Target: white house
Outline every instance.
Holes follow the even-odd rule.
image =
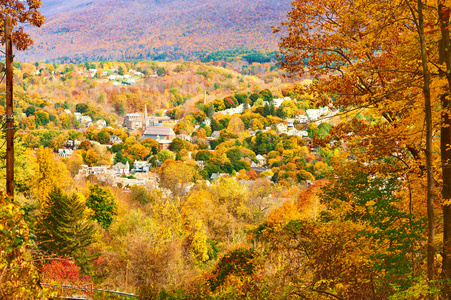
[[[240,114],[244,112],[244,104],[240,104],[240,105],[234,108],[227,109],[223,111],[221,111],[219,112],[225,114],[229,115]]]
[[[293,100],[289,97],[284,97],[286,98],[279,98],[273,99],[274,106],[277,108],[278,108],[282,105],[284,101],[289,101]]]
[[[328,113],[328,107],[321,107],[323,108],[315,109],[308,109],[306,112],[306,114],[310,120],[316,120],[320,118],[320,116]]]
[[[117,174],[115,175],[128,175],[130,171],[130,167],[128,162],[127,160],[126,164],[120,163],[120,162],[116,164],[112,167],[113,171]]]
[[[101,119],[97,121],[96,120],[95,125],[96,125],[98,129],[102,129],[102,128],[106,127],[107,124],[105,120]]]
[[[203,122],[203,124],[205,124],[207,126],[211,126],[211,119],[207,117]]]
[[[287,132],[288,128],[288,126],[287,125],[282,123],[278,123],[277,125],[276,123],[277,132],[279,133],[283,133]]]
[[[295,118],[299,121],[298,122],[302,123],[306,123],[310,120],[309,119],[306,115],[300,115]]]
[[[150,169],[150,163],[149,163],[146,161],[141,161],[135,160],[134,165],[134,172],[148,172]]]
[[[72,155],[74,151],[70,149],[58,149],[58,155],[61,157],[68,157]]]
[[[123,142],[121,138],[116,135],[111,135],[110,137],[110,141],[112,144],[117,143],[121,143]]]

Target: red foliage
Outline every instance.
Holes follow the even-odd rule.
[[[59,284],[79,285],[89,283],[91,280],[90,276],[85,275],[81,275],[80,268],[73,262],[75,261],[60,259],[56,259],[58,260],[53,260],[49,263],[43,266],[41,272],[42,278],[42,282],[48,283],[55,282]]]
[[[258,175],[257,174],[254,170],[251,170],[247,172],[247,176],[248,176],[250,180],[254,180],[258,179]]]

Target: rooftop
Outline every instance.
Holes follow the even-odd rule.
[[[148,127],[144,133],[144,135],[158,135],[162,136],[175,135],[174,131],[169,127],[164,127],[158,126],[160,127]]]

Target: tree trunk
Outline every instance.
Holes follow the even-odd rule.
[[[432,155],[432,112],[431,105],[430,82],[430,75],[428,70],[426,44],[424,31],[423,8],[422,0],[418,0],[418,33],[420,38],[421,50],[421,55],[423,71],[423,77],[424,79],[423,84],[424,104],[426,128],[426,160],[427,182],[427,205],[428,227],[427,258],[427,270],[428,280],[430,281],[434,280],[434,276],[435,272],[434,268],[435,262],[435,230],[434,209],[433,178]]]
[[[441,125],[441,157],[443,184],[442,191],[442,198],[445,203],[451,200],[451,150],[450,146],[451,142],[451,120],[448,111],[451,104],[449,97],[451,94],[451,63],[450,48],[451,44],[449,31],[448,27],[449,23],[449,8],[444,6],[444,1],[439,1],[438,7],[439,23],[442,27],[441,33],[442,37],[441,41],[439,45],[440,60],[446,64],[446,71],[444,75],[447,79],[449,92],[441,97],[442,104]],[[443,259],[442,268],[442,278],[448,281],[451,277],[451,207],[448,205],[443,205],[443,244],[442,255]],[[446,284],[444,289],[446,299],[451,299],[449,284]]]

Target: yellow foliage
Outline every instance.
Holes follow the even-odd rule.
[[[32,179],[32,185],[31,190],[33,194],[38,200],[41,207],[44,207],[49,193],[54,186],[64,189],[70,186],[73,181],[64,163],[57,159],[50,148],[44,148],[42,146],[35,151],[34,155],[30,152],[28,152],[28,157],[31,167],[34,171],[34,175]]]

